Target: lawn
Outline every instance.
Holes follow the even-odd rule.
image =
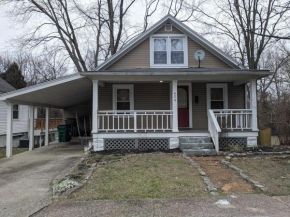
[[[101,166],[95,170],[93,177],[85,186],[69,196],[68,200],[81,201],[104,199],[125,199],[148,198],[187,198],[199,196],[205,196],[209,195],[201,178],[195,169],[190,165],[188,161],[179,154],[166,154],[160,155],[155,154],[151,155],[139,155],[128,158],[120,162],[112,162],[106,165]]]
[[[267,188],[266,194],[274,196],[275,195],[290,195],[290,157],[284,158],[276,156],[278,157],[252,157],[246,158],[239,160],[232,161],[232,163],[241,169],[251,177]]]
[[[23,148],[13,147],[13,153],[12,151],[13,155],[15,155],[29,150],[27,149],[29,148]],[[6,148],[0,148],[0,159],[5,158],[6,156]]]

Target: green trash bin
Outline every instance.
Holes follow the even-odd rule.
[[[57,127],[58,131],[58,138],[59,142],[67,142],[71,141],[69,139],[69,133],[67,125],[60,125]]]

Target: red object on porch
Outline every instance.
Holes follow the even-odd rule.
[[[188,102],[189,104],[188,93],[188,86],[178,86],[178,127],[189,127],[189,107]]]

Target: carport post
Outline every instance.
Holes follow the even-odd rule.
[[[29,118],[30,116],[29,124],[30,122],[29,127],[29,149],[30,151],[34,149],[34,106],[29,106]]]
[[[10,103],[6,102],[7,106],[7,124],[6,141],[6,157],[8,158],[12,156],[13,140],[13,105]]]
[[[93,100],[92,117],[93,122],[92,125],[92,133],[97,133],[98,131],[98,100],[99,102],[98,97],[98,80],[93,80]]]
[[[49,144],[49,107],[46,107],[46,112],[45,127],[45,146],[48,146]]]
[[[254,131],[258,131],[258,126],[257,109],[257,80],[255,79],[251,80],[250,81],[250,96],[251,102],[252,118],[252,130]]]

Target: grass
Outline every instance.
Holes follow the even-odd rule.
[[[23,148],[13,147],[12,155],[15,155],[23,152],[28,151],[28,148]],[[6,156],[6,148],[0,148],[0,159],[5,158]]]
[[[93,177],[85,186],[70,196],[67,200],[82,201],[105,199],[125,199],[148,198],[187,198],[199,196],[207,196],[208,193],[204,184],[201,178],[195,169],[189,164],[187,160],[178,155],[165,154],[163,155],[141,155],[128,158],[120,162],[115,162],[102,166],[95,170]]]
[[[272,157],[263,157],[261,158],[245,158],[244,160],[240,160],[232,161],[232,163],[247,173],[251,177],[267,188],[266,194],[273,196],[282,195],[290,195],[290,158]]]

